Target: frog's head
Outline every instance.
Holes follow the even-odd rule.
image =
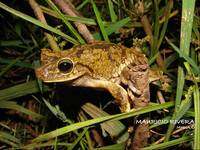
[[[52,52],[51,50],[47,49],[42,49],[41,54],[41,67],[36,69],[36,75],[37,77],[45,82],[60,82],[71,81],[81,77],[82,76],[88,72],[88,68],[86,66],[82,65],[78,62],[77,63],[77,59],[69,58],[65,52],[61,51]]]

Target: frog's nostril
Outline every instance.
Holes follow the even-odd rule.
[[[71,72],[71,71],[73,68],[73,62],[71,60],[67,59],[65,59],[61,60],[58,64],[58,67],[59,71],[63,73],[67,73]]]

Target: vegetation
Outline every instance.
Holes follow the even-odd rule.
[[[129,137],[128,129],[130,120],[139,115],[146,115],[149,117],[150,133],[148,144],[144,149],[177,149],[181,148],[192,149],[200,149],[200,93],[199,88],[200,84],[200,17],[199,19],[200,7],[199,2],[194,0],[147,0],[143,1],[135,0],[103,0],[99,1],[91,0],[70,0],[53,0],[3,1],[0,2],[0,16],[1,20],[0,25],[1,29],[0,36],[0,111],[1,115],[0,120],[0,149],[48,149],[125,149],[127,140]],[[34,71],[39,65],[40,55],[40,48],[50,48],[56,51],[66,49],[76,45],[91,42],[95,40],[100,40],[109,41],[115,43],[121,43],[127,47],[136,46],[141,48],[148,58],[150,67],[164,73],[163,79],[150,86],[151,92],[151,102],[148,106],[125,113],[120,113],[116,105],[111,103],[112,98],[106,93],[87,89],[67,87],[62,85],[56,86],[52,84],[45,84],[36,78]],[[62,95],[67,91],[68,97]]]

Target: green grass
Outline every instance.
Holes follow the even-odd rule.
[[[195,5],[196,0],[184,0],[180,1],[176,0],[161,1],[157,0],[152,1],[148,0],[144,1],[144,14],[138,14],[135,2],[130,0],[126,1],[108,0],[103,2],[92,0],[79,0],[75,5],[76,9],[81,13],[81,16],[75,17],[64,14],[61,9],[50,0],[38,1],[47,21],[47,25],[43,23],[34,16],[31,8],[26,1],[22,7],[16,0],[9,3],[0,2],[0,6],[1,10],[0,15],[2,21],[1,25],[0,48],[0,108],[1,112],[0,123],[0,140],[3,148],[26,149],[36,148],[39,149],[68,149],[124,149],[126,145],[125,142],[128,138],[128,122],[138,115],[148,115],[153,120],[167,120],[167,122],[158,124],[152,123],[150,127],[155,132],[151,133],[150,141],[149,145],[142,149],[166,149],[185,146],[189,149],[200,149],[200,98],[199,89],[200,77],[199,44],[194,42],[200,40],[199,32],[200,20],[198,15],[199,5]],[[152,103],[148,106],[125,113],[117,113],[110,108],[108,113],[104,111],[109,109],[110,104],[105,104],[100,101],[97,106],[91,103],[87,103],[82,106],[76,120],[69,118],[68,114],[73,113],[66,110],[63,111],[62,106],[54,104],[54,98],[57,93],[52,84],[44,84],[35,77],[34,69],[38,66],[40,49],[50,47],[44,32],[50,33],[54,41],[59,45],[60,49],[66,48],[85,43],[84,37],[79,33],[73,22],[78,22],[86,24],[96,40],[112,41],[121,43],[129,47],[134,44],[141,48],[147,57],[150,67],[160,70],[171,79],[168,88],[162,90],[160,86],[151,86]],[[181,132],[174,134],[179,128],[169,120],[175,120],[177,121],[188,118],[194,120],[194,124],[195,128],[189,128],[185,129]],[[142,15],[147,15],[148,20],[152,26],[150,28],[153,35],[153,44],[145,40],[146,34],[141,22]],[[107,139],[111,141],[109,145],[98,148],[94,147],[94,140],[92,134],[95,130],[103,141]],[[156,95],[158,91],[162,93],[166,103],[160,104]],[[144,41],[137,44],[133,43],[132,40],[137,38]],[[59,101],[73,101],[73,99],[63,97]],[[172,15],[174,11],[178,11],[178,14]],[[154,143],[163,138],[158,144]],[[52,119],[54,123],[48,123]]]
[[[81,44],[83,44],[86,42],[84,40],[75,29],[70,23],[70,22],[67,21],[67,17],[61,12],[51,0],[46,0],[46,1],[51,8],[53,9],[57,16],[59,16],[59,18],[61,18],[64,23],[69,29],[72,33],[78,40]]]
[[[34,24],[43,28],[52,32],[61,36],[67,40],[68,41],[74,44],[78,44],[78,42],[73,38],[67,35],[59,30],[55,28],[45,24],[41,22],[36,19],[29,16],[21,12],[11,8],[12,7],[9,7],[6,5],[0,2],[0,8],[1,8],[23,19]]]

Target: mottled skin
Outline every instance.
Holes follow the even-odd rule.
[[[140,107],[148,104],[149,99],[148,74],[148,69],[147,60],[144,54],[141,53],[138,49],[132,48],[127,48],[121,45],[111,43],[101,42],[96,43],[90,44],[77,46],[67,50],[61,51],[53,51],[46,49],[42,49],[41,56],[41,60],[42,66],[36,70],[37,77],[45,82],[65,82],[69,85],[73,86],[77,86],[90,87],[100,89],[104,89],[109,91],[115,99],[115,102],[119,105],[122,112],[129,112],[131,107]],[[70,60],[73,64],[72,70],[69,72],[61,72],[58,67],[59,62],[64,60]]]

